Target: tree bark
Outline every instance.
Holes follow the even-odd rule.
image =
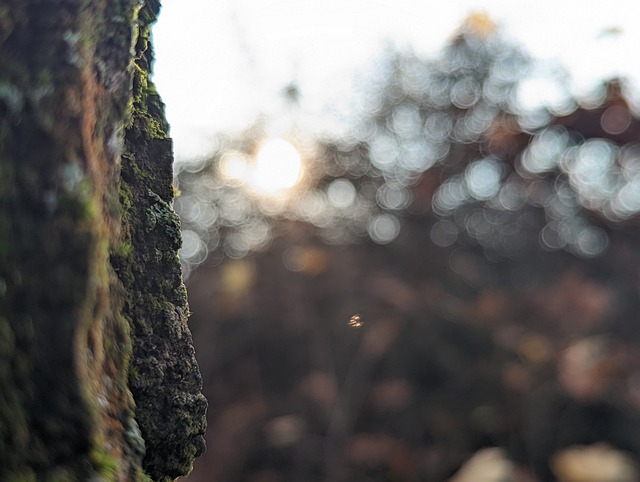
[[[0,481],[150,480],[166,481],[189,472],[194,459],[203,452],[206,402],[201,393],[201,379],[187,325],[188,308],[177,255],[181,243],[178,219],[172,208],[172,150],[162,104],[149,78],[152,60],[148,33],[160,7],[156,1],[117,0],[5,0],[0,6]]]

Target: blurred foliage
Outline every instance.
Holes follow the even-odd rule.
[[[517,255],[540,244],[547,250],[563,249],[582,257],[595,257],[607,249],[609,228],[636,216],[640,208],[640,147],[637,142],[638,122],[625,98],[621,81],[613,80],[585,100],[588,108],[566,95],[549,110],[543,106],[531,110],[520,107],[519,95],[535,75],[535,65],[518,49],[487,26],[488,19],[473,17],[465,24],[438,58],[429,60],[391,48],[381,57],[367,77],[355,106],[356,116],[341,137],[309,139],[293,128],[286,132],[305,158],[305,177],[289,198],[276,199],[250,195],[240,181],[221,175],[221,166],[235,157],[252,158],[267,134],[265,118],[239,136],[219,138],[213,155],[179,165],[177,182],[183,195],[176,203],[185,227],[185,248],[182,256],[187,270],[205,260],[208,253],[221,247],[226,256],[237,257],[268,247],[273,237],[280,234],[276,220],[283,218],[312,223],[323,240],[336,244],[354,242],[367,235],[380,244],[390,243],[399,235],[405,213],[438,219],[430,233],[433,243],[442,246],[475,242],[484,248],[488,257]],[[288,94],[287,98],[295,104],[300,93]],[[563,83],[559,73],[553,82]]]
[[[636,480],[640,438],[640,372],[637,364],[639,295],[640,125],[621,80],[612,80],[583,100],[562,94],[551,103],[532,108],[523,96],[540,76],[539,66],[502,36],[487,17],[476,14],[462,26],[439,57],[430,60],[389,47],[363,81],[354,116],[339,135],[309,135],[292,125],[287,134],[306,160],[303,179],[283,197],[264,196],[221,172],[231,156],[250,160],[267,134],[268,121],[261,121],[240,136],[219,139],[213,155],[178,166],[177,182],[183,195],[175,202],[184,227],[183,261],[189,280],[194,340],[199,351],[210,408],[209,451],[189,480],[428,481],[454,480],[569,481],[581,476],[575,460],[606,460],[607,475],[585,480]],[[550,80],[562,90],[564,79],[560,75]],[[287,97],[297,102],[301,95],[294,89]]]

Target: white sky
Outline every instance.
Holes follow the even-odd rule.
[[[354,73],[378,53],[385,39],[393,39],[397,45],[411,44],[417,52],[429,55],[437,52],[471,11],[487,12],[512,38],[536,58],[562,62],[573,76],[573,89],[580,93],[601,79],[618,73],[640,83],[640,0],[439,0],[165,0],[160,18],[154,29],[156,59],[154,80],[165,102],[177,159],[205,154],[210,148],[213,135],[223,130],[236,130],[247,127],[260,112],[276,117],[283,101],[280,91],[291,80],[297,80],[303,94],[302,107],[308,115],[320,116],[329,109],[344,111],[349,102]]]

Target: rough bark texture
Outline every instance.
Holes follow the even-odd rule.
[[[134,0],[8,0],[0,4],[0,388],[0,481],[170,480],[189,471],[194,458],[202,453],[206,403],[186,321],[188,310],[177,257],[180,240],[178,221],[172,209],[171,145],[161,103],[148,78],[150,69],[149,29],[160,7],[154,0],[143,5]]]
[[[202,381],[195,356],[190,332],[187,327],[188,307],[177,252],[181,244],[179,220],[173,209],[172,145],[164,115],[164,107],[149,77],[152,55],[149,40],[149,26],[159,11],[159,2],[150,0],[141,13],[142,27],[135,47],[136,55],[133,89],[134,98],[132,123],[126,131],[120,196],[124,210],[124,239],[131,248],[128,256],[116,260],[117,271],[126,288],[124,314],[132,326],[133,354],[129,382],[137,407],[136,416],[148,447],[143,461],[145,469],[156,480],[172,479],[189,471],[194,459],[204,452],[206,401],[201,393]]]

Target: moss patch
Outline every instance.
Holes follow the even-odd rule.
[[[10,0],[0,7],[0,166],[0,430],[0,480],[60,482],[82,480],[126,481],[169,480],[188,472],[195,457],[203,452],[206,403],[187,325],[188,308],[177,255],[181,243],[179,221],[172,208],[172,152],[163,105],[149,78],[151,69],[150,28],[159,10],[158,1],[150,0],[142,7],[137,0],[77,3],[52,0],[35,8],[26,1]]]
[[[156,481],[171,480],[190,471],[195,458],[204,451],[204,441],[206,402],[201,393],[202,383],[187,323],[188,307],[177,254],[181,244],[179,220],[172,207],[174,193],[172,181],[172,146],[164,113],[164,107],[149,77],[153,60],[150,44],[150,26],[155,20],[159,7],[158,2],[148,2],[140,13],[140,30],[137,38],[131,122],[125,133],[125,151],[122,160],[120,199],[124,211],[120,243],[127,248],[113,254],[112,262],[126,290],[124,313],[132,327],[133,355],[129,372],[129,385],[136,403],[136,418],[146,445],[146,453],[142,464],[146,472]]]

